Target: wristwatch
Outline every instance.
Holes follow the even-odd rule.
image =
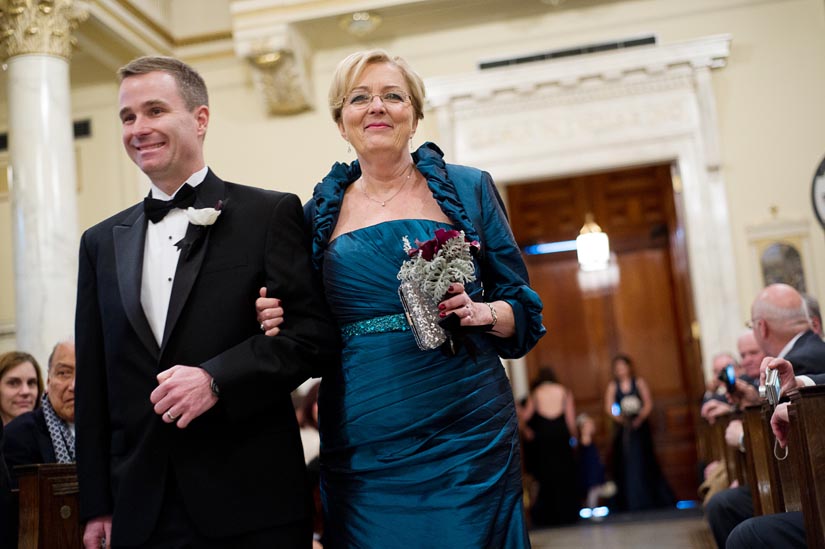
[[[220,398],[220,391],[218,386],[214,377],[212,377],[210,383],[210,388],[213,394],[216,398]]]

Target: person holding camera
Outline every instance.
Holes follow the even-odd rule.
[[[718,416],[728,413],[732,410],[732,404],[728,400],[728,394],[735,388],[736,376],[742,372],[738,361],[734,357],[732,353],[726,352],[720,352],[713,357],[711,370],[712,375],[703,398],[700,414],[708,423],[713,424]]]
[[[754,337],[765,356],[761,362],[760,385],[765,386],[767,369],[778,370],[779,393],[783,394],[794,387],[808,384],[825,383],[825,344],[813,329],[810,320],[811,315],[810,306],[797,290],[786,284],[770,284],[759,293],[752,304],[751,319],[747,324],[752,328]],[[733,542],[733,547],[747,547],[747,540],[753,540],[754,531],[752,498],[748,487],[735,487],[721,492],[711,499],[706,508],[706,515],[718,547],[731,547],[734,530],[738,530],[737,541]],[[787,423],[786,406],[779,405],[773,416],[772,425],[781,445],[783,428]],[[795,538],[793,534],[781,534],[782,546],[794,546],[795,539],[801,539],[804,547],[804,528],[800,538]],[[775,515],[778,526],[791,532],[792,528],[787,523],[787,514]],[[770,524],[773,519],[756,523]]]
[[[804,518],[801,512],[785,512],[746,519],[734,528],[728,537],[726,546],[736,549],[753,547],[759,545],[774,547],[779,546],[793,548],[803,548],[807,546]],[[760,380],[769,401],[776,406],[771,418],[771,427],[777,441],[783,449],[787,446],[790,427],[790,421],[788,413],[788,402],[777,402],[781,397],[794,388],[825,383],[825,374],[794,375],[794,364],[783,358],[767,357],[762,361]]]

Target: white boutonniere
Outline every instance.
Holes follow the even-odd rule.
[[[204,208],[196,209],[192,207],[188,207],[185,212],[190,223],[194,225],[203,226],[209,226],[215,223],[221,213],[223,204],[220,200],[215,208]]]
[[[209,227],[215,223],[223,210],[225,205],[225,201],[219,201],[214,208],[204,208],[196,209],[192,207],[186,208],[185,213],[191,226],[189,227],[183,239],[174,244],[181,252],[185,261],[194,253],[195,253],[209,231]]]

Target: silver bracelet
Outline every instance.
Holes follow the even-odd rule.
[[[488,331],[492,330],[495,325],[496,325],[497,321],[497,314],[495,309],[492,303],[486,302],[484,303],[489,307],[491,314],[492,318],[492,322],[489,324],[487,326]]]

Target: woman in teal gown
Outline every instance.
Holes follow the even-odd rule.
[[[324,513],[324,547],[428,547],[509,548],[530,547],[524,522],[518,427],[511,388],[499,357],[522,357],[543,334],[540,299],[528,285],[526,269],[507,222],[502,203],[489,175],[476,169],[445,164],[440,149],[429,142],[411,154],[407,147],[421,114],[423,83],[402,60],[379,51],[354,54],[339,65],[330,93],[333,115],[343,136],[355,149],[359,159],[351,164],[336,164],[315,190],[305,209],[312,232],[313,262],[322,275],[329,306],[341,328],[343,344],[341,369],[323,378],[319,398],[319,424],[321,435],[321,484]],[[461,320],[463,339],[456,353],[419,349],[403,313],[396,275],[407,257],[401,239],[427,241],[438,228],[463,230],[467,239],[480,241],[481,252],[475,257],[476,282],[454,285],[441,305],[443,317],[454,312]]]

